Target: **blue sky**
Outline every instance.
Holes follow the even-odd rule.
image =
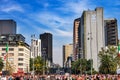
[[[19,33],[26,37],[26,42],[29,43],[30,43],[30,37],[32,34],[36,34],[36,38],[38,38],[40,33],[49,32],[53,34],[53,59],[55,63],[59,63],[61,66],[62,58],[62,47],[65,43],[66,44],[72,43],[73,27],[73,22],[75,18],[81,17],[81,12],[82,14],[83,10],[89,10],[87,9],[93,10],[97,7],[103,7],[104,9],[104,18],[116,18],[118,21],[118,32],[120,32],[120,27],[119,29],[120,21],[120,1],[118,0],[79,0],[0,0],[0,19],[12,19],[16,21],[17,23],[17,33]],[[119,37],[120,39],[120,36]]]

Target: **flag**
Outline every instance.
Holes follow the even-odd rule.
[[[8,42],[6,45],[6,53],[8,53]]]
[[[4,55],[4,60],[6,60],[7,56],[7,54]]]

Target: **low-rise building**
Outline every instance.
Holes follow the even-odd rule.
[[[26,43],[25,42],[25,38],[20,34],[3,34],[1,35],[0,36],[0,53],[1,53],[0,55],[2,58],[4,62],[4,69],[2,70],[6,70],[10,67],[13,69],[13,71],[12,69],[13,73],[17,73],[21,71],[21,72],[28,73],[29,71],[29,67],[30,51],[30,46]],[[6,66],[6,61],[7,63],[8,61],[7,65],[10,65],[8,66]],[[7,48],[7,52],[6,50]]]

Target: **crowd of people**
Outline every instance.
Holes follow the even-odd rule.
[[[61,75],[57,74],[55,75],[34,75],[36,76],[30,75],[8,75],[6,76],[2,75],[0,76],[0,80],[120,80],[120,74],[117,75],[103,74],[87,75],[73,75],[67,74]]]
[[[59,75],[58,77],[56,76],[57,77],[56,80],[120,80],[120,75],[112,75],[106,74],[108,75],[102,74],[96,74],[94,75],[76,75],[66,76],[64,75],[60,77]]]

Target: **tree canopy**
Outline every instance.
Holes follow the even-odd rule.
[[[116,70],[118,66],[119,64],[120,66],[119,62],[120,64],[120,59],[118,55],[117,47],[111,46],[106,47],[108,48],[102,48],[100,52],[99,53],[100,63],[99,72],[103,74],[109,74],[107,73],[112,74],[116,73]]]
[[[34,57],[34,65],[33,62],[33,58],[30,59],[30,71],[32,71],[33,70],[33,66],[34,66],[34,70],[37,75],[38,74],[42,74],[44,68],[42,68],[46,65],[43,63],[45,63],[43,59],[39,56],[38,55],[35,59]]]

